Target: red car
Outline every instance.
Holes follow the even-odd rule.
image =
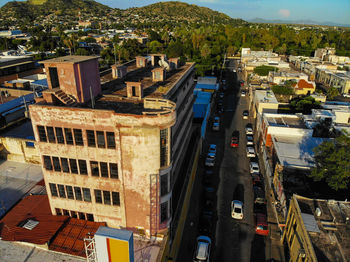
[[[232,134],[230,146],[233,147],[238,147],[239,145],[239,130],[238,132],[237,130],[232,133]]]
[[[256,234],[263,235],[263,236],[267,236],[269,233],[269,231],[267,221],[266,215],[261,213],[256,213],[256,225],[255,230]]]

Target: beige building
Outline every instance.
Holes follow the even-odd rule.
[[[170,225],[172,214],[172,192],[174,185],[183,184],[177,179],[191,133],[194,78],[194,63],[176,64],[177,70],[156,67],[157,63],[162,57],[152,54],[152,63],[137,64],[133,63],[117,69],[117,73],[124,72],[102,96],[97,58],[89,57],[70,56],[43,61],[48,76],[49,90],[43,92],[43,99],[29,107],[38,150],[43,163],[43,172],[46,186],[48,190],[51,210],[54,215],[66,215],[99,222],[106,222],[109,227],[124,228],[136,231],[144,230],[147,235],[165,233]]]
[[[321,83],[329,87],[336,87],[342,95],[343,94],[349,94],[350,92],[350,76],[349,74],[342,71],[337,72],[337,71],[324,70],[324,69],[317,68],[316,71],[316,81]]]

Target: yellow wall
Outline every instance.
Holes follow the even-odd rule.
[[[28,147],[26,144],[27,141],[32,142],[34,142],[31,140],[19,138],[5,137],[0,137],[0,144],[2,145],[0,149],[0,157],[7,160],[25,163],[26,162],[31,163],[40,164],[41,162],[37,149],[34,147]]]

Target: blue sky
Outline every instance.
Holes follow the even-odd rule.
[[[319,22],[332,22],[346,24],[350,24],[350,0],[185,0],[182,2],[208,7],[214,10],[222,12],[234,18],[251,19],[257,18],[270,19],[297,20],[311,20]],[[150,0],[97,0],[97,2],[113,7],[124,9],[131,7],[140,7],[160,1]],[[4,5],[8,0],[0,0],[0,6]]]

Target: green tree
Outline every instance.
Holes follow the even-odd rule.
[[[88,56],[89,54],[89,53],[86,49],[82,48],[78,48],[76,52],[76,55]]]
[[[300,112],[304,114],[311,114],[311,109],[317,109],[321,108],[320,102],[315,100],[314,98],[310,96],[305,96],[307,97],[298,97],[290,101],[290,108],[295,112]]]
[[[287,95],[292,95],[294,94],[294,90],[292,88],[285,86],[284,86],[277,85],[272,87],[272,92],[273,90],[274,94]]]
[[[258,74],[260,76],[267,76],[270,71],[278,71],[278,68],[271,66],[261,65],[263,66],[258,66],[254,68],[254,73]]]
[[[324,142],[313,150],[315,154],[314,158],[316,166],[312,169],[311,176],[315,181],[325,181],[332,189],[336,190],[343,189],[347,189],[349,185],[350,179],[350,137],[348,133],[346,133],[332,140]]]
[[[337,96],[339,96],[339,93],[338,89],[334,87],[330,87],[327,91],[327,97],[331,100],[332,100]]]

